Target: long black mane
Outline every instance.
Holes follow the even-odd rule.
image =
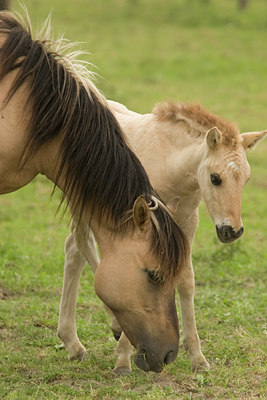
[[[89,73],[79,71],[80,64],[73,62],[70,54],[62,55],[65,46],[62,41],[58,42],[46,39],[34,40],[31,34],[30,24],[21,23],[14,15],[2,12],[0,16],[0,34],[6,38],[0,50],[0,81],[12,70],[18,71],[5,103],[6,104],[23,84],[27,81],[28,96],[25,100],[25,104],[30,104],[32,112],[27,131],[28,135],[22,159],[23,166],[43,146],[60,136],[61,141],[59,153],[55,163],[58,171],[56,184],[64,175],[64,196],[74,212],[82,218],[97,210],[100,220],[104,215],[108,217],[118,231],[126,229],[128,224],[120,225],[121,218],[132,206],[138,195],[144,195],[148,202],[153,194],[155,195],[146,172],[138,159],[128,146],[119,125],[103,98],[91,82]],[[154,225],[152,249],[170,269],[167,275],[175,275],[185,252],[185,241],[182,233],[168,213],[161,206],[155,213],[158,226]]]

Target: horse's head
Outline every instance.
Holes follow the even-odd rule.
[[[176,269],[179,267],[178,254],[181,261],[185,247],[182,234],[175,224],[176,230],[173,234],[169,231],[165,238],[170,240],[169,246],[177,247],[164,252],[159,247],[160,235],[165,234],[163,225],[161,230],[163,211],[157,204],[148,205],[142,196],[136,200],[130,217],[134,222],[133,227],[125,235],[112,239],[102,253],[100,245],[101,261],[95,276],[95,291],[102,300],[113,312],[126,335],[137,350],[134,360],[137,366],[146,371],[160,372],[164,365],[174,361],[178,352],[179,340],[178,322],[175,301],[175,275],[178,271],[173,271],[173,262],[177,262]],[[172,251],[176,252],[176,260],[168,260]],[[167,226],[171,221],[165,220]]]
[[[200,165],[198,172],[198,179],[201,190],[203,196],[211,216],[215,224],[218,237],[222,242],[227,243],[231,242],[239,238],[242,234],[244,230],[241,217],[241,196],[244,185],[248,181],[250,174],[250,168],[246,156],[246,150],[251,148],[267,134],[267,131],[244,133],[240,135],[224,135],[218,128],[214,127],[207,132],[205,144],[206,148],[205,155]]]

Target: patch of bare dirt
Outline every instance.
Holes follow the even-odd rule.
[[[0,300],[5,300],[10,297],[12,296],[12,292],[7,289],[3,287],[0,287]]]

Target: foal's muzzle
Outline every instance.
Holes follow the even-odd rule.
[[[244,229],[242,226],[239,230],[235,231],[230,225],[222,225],[220,226],[216,225],[216,229],[217,235],[220,241],[224,243],[229,243],[234,241],[239,238],[243,233]]]

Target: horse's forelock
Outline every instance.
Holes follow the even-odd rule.
[[[151,238],[151,251],[157,256],[160,261],[157,271],[158,275],[163,281],[174,280],[178,275],[185,264],[188,248],[187,240],[183,232],[174,221],[170,213],[165,208],[165,206],[160,205],[152,214],[152,218],[153,232]]]

